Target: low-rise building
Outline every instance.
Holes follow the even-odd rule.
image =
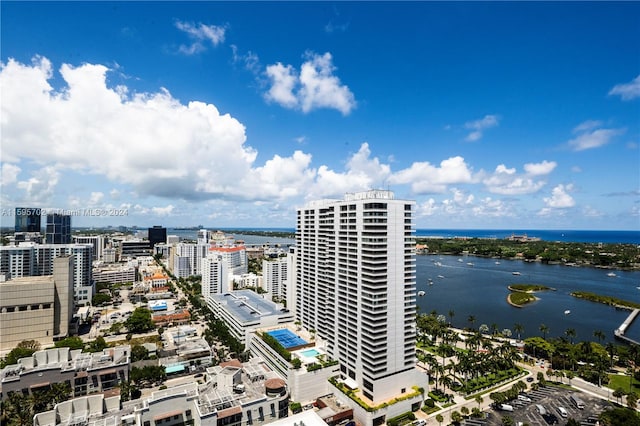
[[[155,426],[159,425],[168,426],[188,424],[206,426],[231,425],[261,425],[274,422],[288,417],[289,394],[285,382],[258,359],[253,359],[247,363],[231,362],[208,368],[205,377],[206,381],[202,384],[195,382],[153,392],[151,396],[136,403],[128,403],[125,409],[118,399],[95,396],[89,396],[57,404],[53,410],[37,414],[34,418],[34,426],[74,425],[82,424]],[[312,425],[324,425],[314,413],[306,413],[304,418],[314,418]],[[288,422],[280,424],[293,424]]]
[[[231,334],[244,345],[247,341],[247,333],[257,328],[271,327],[294,322],[294,318],[292,313],[281,305],[266,299],[251,290],[241,290],[222,294],[212,295],[206,299],[210,309],[216,316],[224,321],[228,327]]]
[[[13,392],[29,393],[47,388],[54,383],[68,383],[73,397],[97,393],[103,393],[118,387],[121,381],[128,381],[131,349],[128,345],[105,349],[103,352],[89,353],[71,349],[66,347],[48,349],[35,352],[31,357],[19,359],[17,364],[7,366],[0,371],[0,394],[3,401]]]

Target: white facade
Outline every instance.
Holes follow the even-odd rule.
[[[288,261],[287,257],[278,257],[274,259],[263,259],[263,280],[264,288],[270,295],[273,300],[284,300],[286,295],[285,292],[286,281],[288,277]]]
[[[217,256],[209,256],[202,260],[202,269],[201,292],[206,301],[210,297],[215,294],[221,294],[230,291],[229,286],[229,277],[228,266]]]
[[[37,244],[29,242],[14,246],[0,246],[0,273],[12,278],[18,278],[30,276],[37,276],[52,275],[54,259],[61,256],[74,255],[74,265],[73,278],[75,287],[92,286],[92,274],[93,246],[88,244]]]
[[[297,225],[295,309],[296,318],[308,330],[315,329],[319,337],[326,341],[328,353],[339,361],[342,378],[355,380],[364,397],[374,404],[412,391],[411,385],[426,386],[416,373],[416,328],[415,323],[416,301],[416,286],[413,217],[414,201],[394,200],[393,193],[388,191],[368,191],[363,193],[347,194],[344,200],[314,202],[298,210]]]
[[[212,256],[217,256],[222,261],[226,263],[229,269],[229,273],[233,275],[240,275],[248,273],[248,263],[246,249],[244,246],[211,246],[208,251],[207,257]]]
[[[105,239],[103,235],[83,236],[84,235],[77,236],[75,235],[71,237],[74,244],[88,244],[92,245],[93,249],[93,260],[103,260],[103,251],[105,247]]]

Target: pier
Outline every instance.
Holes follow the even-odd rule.
[[[640,344],[640,342],[634,340],[625,336],[625,332],[631,324],[636,318],[640,312],[640,309],[634,309],[622,324],[614,331],[614,335],[618,338],[626,341],[633,344]]]

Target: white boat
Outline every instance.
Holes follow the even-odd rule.
[[[459,258],[458,261],[459,262],[463,262],[463,259]]]
[[[609,272],[607,275],[607,276],[612,277],[616,277],[617,275],[613,272]]]
[[[475,265],[471,262],[468,262],[467,265],[469,266],[473,266]]]
[[[495,262],[496,265],[500,265],[500,262],[498,261]]]
[[[444,278],[444,276],[443,275],[439,275],[436,277],[440,278]]]
[[[420,291],[416,294],[418,294],[418,296],[423,296],[427,293],[424,291]]]
[[[572,312],[569,310],[565,310],[564,313],[566,315],[568,315]]]
[[[517,271],[513,271],[515,272],[512,272],[512,274],[517,276],[520,275],[521,275],[521,273]]]
[[[440,262],[435,262],[435,265],[438,266],[442,266],[442,263]]]

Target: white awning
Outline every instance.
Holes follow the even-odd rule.
[[[347,387],[353,390],[357,389],[359,387],[357,382],[354,379],[348,378],[343,381],[343,382]]]

